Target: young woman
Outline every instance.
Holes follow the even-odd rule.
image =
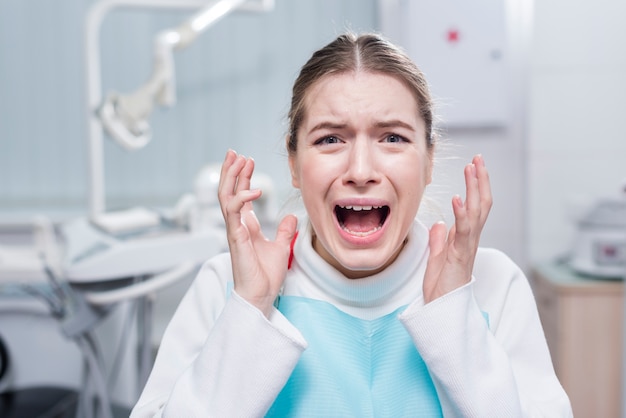
[[[492,203],[488,174],[481,155],[465,167],[466,198],[452,198],[455,221],[449,232],[443,222],[428,228],[415,219],[425,189],[432,179],[434,143],[432,103],[423,74],[400,50],[376,34],[342,35],[314,54],[304,66],[293,87],[287,148],[293,186],[300,191],[307,216],[288,215],[280,222],[274,241],[265,238],[251,208],[262,192],[249,189],[255,162],[229,150],[223,164],[218,194],[227,229],[230,252],[211,259],[203,267],[174,316],[164,336],[153,371],[131,416],[212,417],[290,416],[387,417],[421,416],[474,417],[571,416],[571,404],[555,376],[531,290],[523,273],[508,257],[498,251],[478,248],[480,235]]]

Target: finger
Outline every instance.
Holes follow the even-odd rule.
[[[246,224],[253,239],[260,239],[264,240],[265,238],[262,233],[260,224],[253,210],[252,201],[258,199],[262,194],[262,190],[255,190],[259,195],[245,203],[241,210],[243,216],[242,221]],[[235,193],[239,193],[243,191],[250,191],[251,181],[252,175],[254,171],[255,164],[253,158],[247,158],[238,177],[235,189]]]
[[[448,248],[449,246],[448,258],[457,262],[465,262],[474,256],[478,244],[479,230],[477,233],[476,221],[470,218],[459,195],[453,198],[453,209],[455,217],[455,223],[452,227],[448,236]]]
[[[234,161],[237,155],[237,153],[233,150],[228,150],[226,154],[223,162],[221,167],[219,185],[218,183],[218,188],[222,188],[223,183],[226,177],[227,170],[228,170]]]
[[[254,161],[251,157],[247,159],[245,159],[244,164],[238,177],[236,186],[235,191],[236,192],[243,190],[250,190],[251,179],[254,169]]]
[[[481,205],[480,204],[480,194],[478,184],[477,173],[475,164],[471,163],[466,166],[464,170],[466,189],[466,199],[464,205],[469,216],[473,219],[479,220],[480,216]]]
[[[237,156],[232,165],[228,169],[225,181],[225,188],[228,193],[234,194],[238,191],[237,186],[240,180],[241,174],[246,164],[247,160],[243,155],[237,155]]]
[[[489,175],[482,155],[478,155],[474,157],[473,162],[476,168],[476,172],[480,197],[481,215],[481,221],[484,225],[493,203],[492,191],[491,190]]]
[[[229,232],[232,233],[239,230],[239,227],[242,223],[242,210],[246,204],[258,198],[261,194],[261,190],[242,190],[231,198],[224,208],[226,225]],[[247,217],[243,223],[254,228],[255,224],[250,217],[255,215],[250,211],[246,211],[245,213]]]
[[[218,199],[224,197],[226,190],[225,184],[227,181],[227,175],[228,171],[236,159],[237,155],[235,151],[231,150],[228,150],[225,156],[224,162],[222,164],[220,173],[220,177],[218,185]]]
[[[221,184],[218,189],[218,198],[223,215],[226,216],[226,207],[234,196],[239,174],[244,166],[245,164],[245,158],[242,156],[235,155],[231,163],[227,156],[227,161],[223,164],[222,173],[220,180]]]
[[[246,160],[241,156],[237,155],[234,151],[229,151],[222,166],[220,174],[220,180],[218,188],[218,196],[221,197],[227,198],[233,194],[237,180],[237,176],[243,166],[242,163]]]
[[[261,227],[260,223],[253,210],[251,203],[262,195],[262,191],[258,189],[254,190],[241,191],[237,194],[242,193],[251,192],[253,198],[244,203],[241,209],[242,222],[246,225],[253,240],[265,240]]]
[[[228,150],[225,156],[224,162],[222,164],[220,172],[220,177],[218,187],[218,200],[220,204],[220,209],[225,220],[226,218],[226,211],[225,207],[231,195],[231,190],[224,184],[228,182],[228,172],[235,160],[237,155],[235,151],[231,150]]]
[[[452,206],[453,212],[455,219],[454,225],[456,234],[467,235],[470,233],[472,225],[471,224],[467,208],[463,201],[459,195],[455,195],[452,199]]]

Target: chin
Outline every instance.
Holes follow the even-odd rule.
[[[344,275],[349,278],[360,278],[370,276],[378,273],[385,269],[390,263],[388,258],[384,260],[378,261],[364,254],[359,257],[349,257],[349,260],[341,261],[343,260],[338,260],[341,266],[341,270]]]

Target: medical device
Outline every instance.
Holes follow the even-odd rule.
[[[267,12],[273,8],[273,0],[221,0],[210,2],[194,0],[110,0],[100,2],[92,7],[86,21],[87,101],[89,136],[89,155],[90,181],[89,216],[63,225],[61,229],[65,251],[61,266],[65,279],[81,290],[83,298],[92,306],[103,307],[120,301],[142,298],[144,310],[151,310],[151,301],[144,297],[195,272],[203,261],[227,248],[218,202],[205,197],[211,193],[216,196],[217,181],[196,185],[194,195],[184,197],[171,213],[141,207],[112,212],[106,211],[103,168],[103,130],[126,150],[136,150],[145,146],[152,138],[148,120],[154,105],[173,106],[176,100],[174,61],[173,52],[185,48],[213,24],[233,11]],[[154,38],[153,71],[149,81],[127,96],[112,91],[102,98],[99,62],[99,30],[105,14],[114,7],[137,7],[179,9],[193,8],[200,10],[176,28],[163,31]],[[143,322],[144,336],[139,383],[142,387],[149,370],[149,333],[150,325],[147,320]],[[145,279],[127,283],[128,277]]]
[[[60,278],[62,249],[58,244],[55,227],[48,218],[39,217],[32,222],[32,242],[20,244],[4,243],[0,247],[0,255],[11,261],[3,263],[0,269],[0,311],[1,321],[0,334],[6,338],[7,351],[5,371],[6,377],[2,390],[4,399],[15,399],[15,403],[5,402],[2,410],[10,416],[27,416],[26,412],[19,409],[22,404],[31,413],[42,408],[51,407],[50,403],[70,408],[78,398],[80,416],[91,417],[94,412],[88,401],[97,399],[100,406],[112,407],[109,397],[110,389],[105,381],[102,366],[102,352],[97,340],[94,327],[112,311],[111,306],[94,308],[76,294],[69,283]],[[49,351],[45,357],[61,364],[43,364],[32,356],[41,357],[42,349]],[[69,389],[79,382],[74,382],[81,374],[83,378],[80,385],[82,396],[77,396],[77,391]],[[54,356],[61,350],[77,350],[70,356]],[[38,366],[45,368],[40,379],[32,369]],[[33,397],[33,406],[18,400],[25,397]],[[53,378],[56,385],[52,389],[46,382]],[[17,328],[20,323],[27,324],[28,330]],[[54,396],[63,397],[63,402],[54,402]],[[81,354],[83,362],[82,373],[80,368]],[[127,381],[120,386],[128,388]],[[59,374],[54,377],[48,373]],[[16,260],[13,255],[20,255]]]
[[[176,101],[173,52],[185,48],[213,24],[233,11],[264,12],[272,10],[274,6],[274,0],[221,0],[208,3],[202,0],[106,0],[93,5],[87,17],[85,53],[86,61],[90,183],[89,209],[91,217],[105,210],[104,193],[105,188],[103,170],[103,128],[117,142],[128,150],[140,149],[150,141],[151,134],[148,118],[155,103],[164,106],[172,106]],[[112,9],[118,7],[133,7],[175,9],[202,9],[177,28],[163,31],[156,36],[154,43],[154,68],[151,78],[133,93],[122,95],[115,92],[108,93],[103,101],[101,88],[99,30],[105,15]]]
[[[214,255],[227,249],[225,231],[216,196],[219,173],[214,165],[207,166],[198,174],[193,193],[184,196],[172,210],[138,207],[108,212],[105,207],[103,137],[104,130],[115,141],[127,150],[139,150],[151,140],[151,132],[148,120],[154,105],[173,106],[176,100],[173,52],[186,47],[198,36],[218,20],[235,11],[264,12],[273,9],[273,0],[100,0],[91,7],[86,18],[86,51],[87,107],[89,150],[89,215],[55,225],[45,219],[35,222],[38,242],[29,248],[0,247],[0,278],[20,283],[20,289],[37,297],[47,305],[51,316],[58,320],[62,334],[77,344],[85,360],[85,379],[79,401],[78,416],[112,418],[109,388],[102,366],[103,359],[93,332],[95,327],[121,302],[132,302],[138,317],[138,389],[142,389],[151,366],[151,324],[152,296],[155,292],[194,274],[202,262]],[[189,9],[198,11],[193,16],[176,28],[158,33],[154,42],[154,68],[151,78],[137,90],[127,95],[111,92],[103,96],[101,90],[99,30],[105,15],[114,8]],[[257,202],[264,217],[272,206],[273,189],[271,181],[259,173],[253,181],[263,183],[264,197]],[[46,289],[25,284],[29,278],[37,279],[48,278]]]
[[[570,266],[579,273],[592,277],[610,279],[622,279],[626,271],[626,184],[621,197],[599,199],[589,208],[577,222],[577,229],[569,261]]]

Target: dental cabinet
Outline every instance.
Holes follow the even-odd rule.
[[[622,377],[624,313],[623,309],[624,291],[624,284],[622,280],[599,279],[582,276],[572,271],[566,264],[557,262],[546,262],[535,266],[530,277],[539,312],[556,373],[570,399],[575,417],[579,418],[594,417],[622,417]]]

